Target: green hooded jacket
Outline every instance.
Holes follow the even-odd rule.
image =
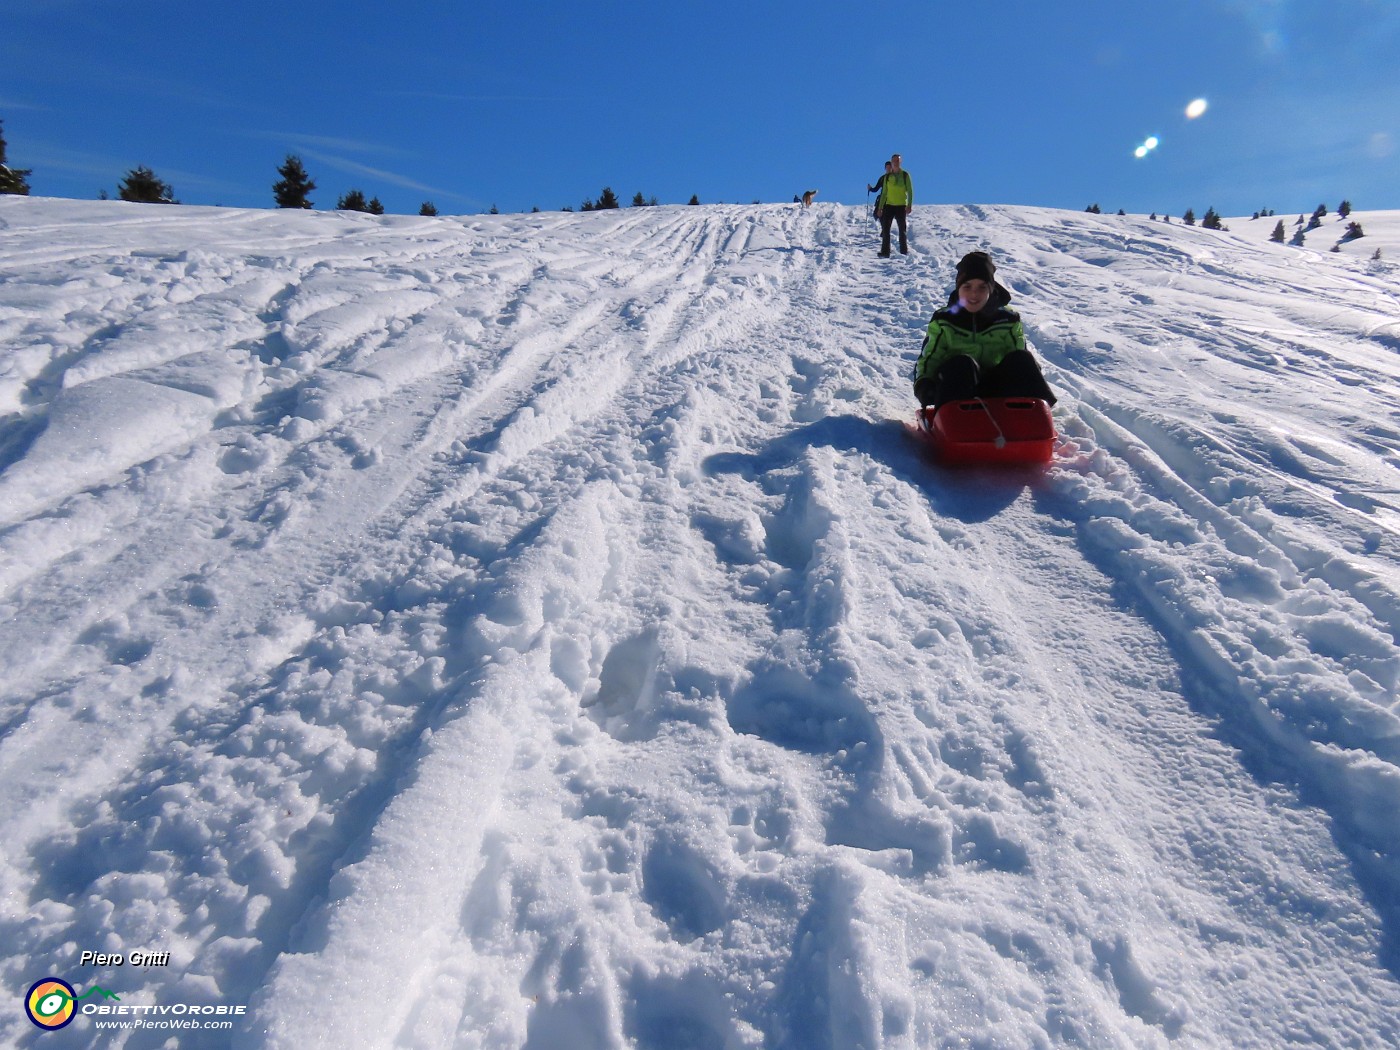
[[[1003,305],[1011,297],[997,285],[998,294],[994,294],[987,307],[975,314],[969,313],[954,301],[952,305],[935,313],[930,322],[915,372],[915,381],[933,377],[941,365],[954,356],[965,355],[972,357],[982,369],[995,367],[1012,351],[1026,349],[1025,335],[1019,314]]]

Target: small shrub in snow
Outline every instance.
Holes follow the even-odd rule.
[[[337,210],[361,212],[369,212],[369,205],[362,191],[358,189],[352,189],[338,199]]]
[[[150,168],[142,166],[128,172],[119,185],[119,195],[122,200],[131,202],[168,204],[175,203],[171,186],[158,178]]]

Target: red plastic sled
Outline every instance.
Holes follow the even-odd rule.
[[[918,413],[918,424],[940,462],[950,465],[1001,464],[1045,464],[1053,457],[1056,435],[1048,403],[1041,399],[1014,397],[960,400],[946,403],[937,410],[922,407]]]

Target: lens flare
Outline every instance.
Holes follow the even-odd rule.
[[[1134,156],[1140,159],[1147,157],[1150,153],[1158,147],[1160,141],[1157,136],[1149,136],[1144,142],[1135,149]]]
[[[1208,107],[1207,101],[1203,98],[1197,98],[1188,104],[1186,108],[1185,113],[1188,119],[1197,119],[1205,113]]]

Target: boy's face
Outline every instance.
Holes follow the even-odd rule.
[[[979,312],[989,301],[991,290],[990,285],[986,281],[974,278],[964,282],[958,289],[960,303],[966,309],[972,312]]]

